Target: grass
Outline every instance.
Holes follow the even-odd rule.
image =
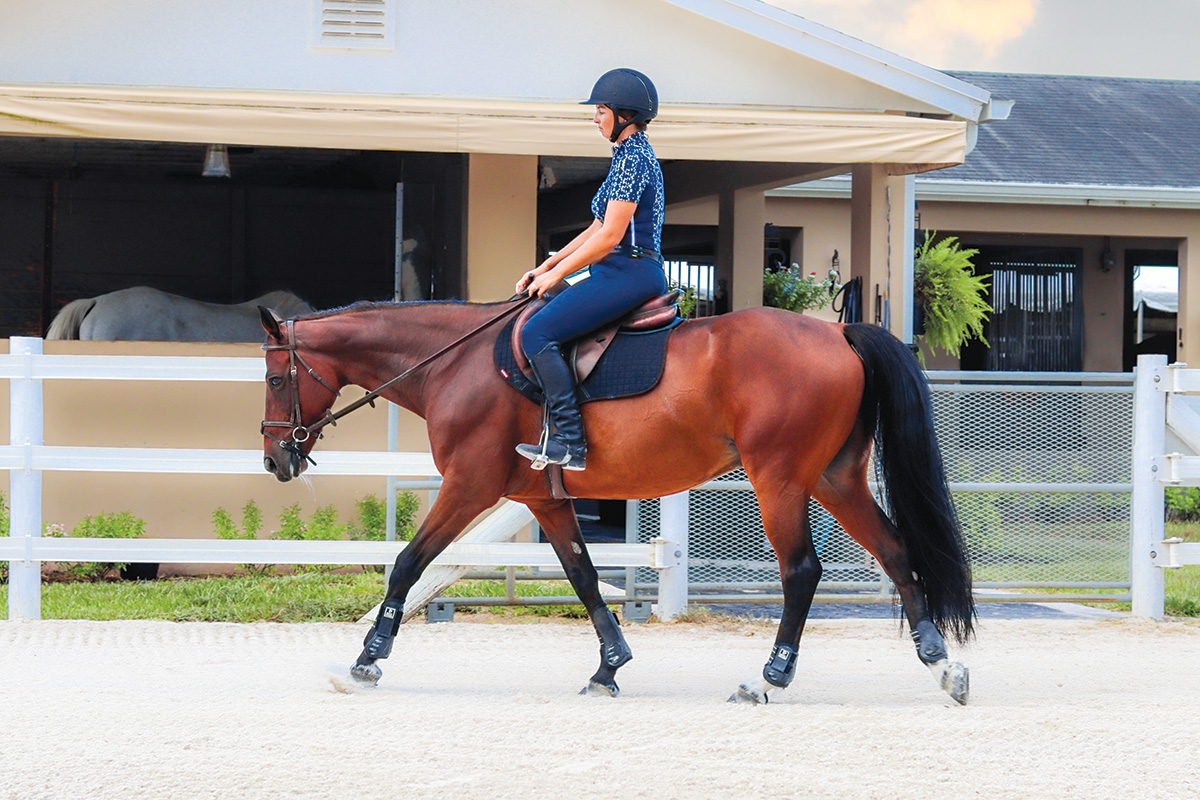
[[[357,574],[303,574],[283,576],[247,576],[165,580],[142,582],[45,582],[42,588],[42,615],[48,619],[85,619],[98,620],[143,619],[176,621],[273,622],[356,621],[382,599],[384,586],[381,574],[368,572]],[[1165,610],[1169,616],[1200,617],[1200,566],[1190,566],[1165,571]],[[581,605],[560,605],[488,608],[485,612],[459,606],[458,613],[486,613],[504,617],[559,617],[580,618],[586,615]],[[502,581],[459,581],[442,594],[447,598],[504,597],[506,587]],[[515,590],[519,596],[574,595],[569,585],[560,581],[517,581]],[[1167,524],[1166,536],[1200,542],[1200,522]],[[0,583],[0,619],[7,616],[7,585]],[[1101,607],[1128,611],[1129,604],[1111,603]],[[1036,593],[1056,593],[1038,589]],[[1062,590],[1063,595],[1078,591]]]
[[[1187,566],[1165,571],[1165,613],[1172,616],[1200,617],[1200,566]],[[1166,538],[1180,537],[1189,542],[1200,542],[1200,522],[1174,523],[1166,524]]]
[[[384,586],[381,574],[368,572],[357,574],[302,574],[282,576],[252,576],[185,578],[139,582],[110,581],[94,582],[45,582],[42,587],[42,615],[47,619],[207,621],[234,622],[352,622],[358,620],[383,598]],[[505,616],[586,616],[581,605],[496,608],[493,612]],[[504,583],[492,581],[459,581],[443,595],[447,597],[504,596]],[[517,594],[528,596],[574,595],[566,582],[517,582]],[[7,618],[7,585],[0,585],[0,618]]]

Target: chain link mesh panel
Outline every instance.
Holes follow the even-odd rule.
[[[1089,375],[1074,375],[1068,385],[933,385],[935,427],[978,584],[987,586],[1127,588],[1130,578],[1129,543],[1133,395],[1130,381],[1122,378],[1106,385],[1083,385]],[[746,590],[780,593],[778,565],[762,526],[757,502],[740,469],[689,495],[689,584],[693,592],[710,595],[725,589],[743,598]],[[820,591],[834,589],[878,590],[884,577],[874,560],[814,501],[809,505],[813,539],[824,569]],[[641,500],[635,508],[636,540],[645,543],[659,534],[659,502]],[[634,575],[637,587],[651,588],[657,577],[652,569],[638,569]],[[1003,377],[987,375],[984,379],[993,384]]]

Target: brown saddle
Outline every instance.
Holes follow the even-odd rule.
[[[677,303],[682,291],[674,290],[667,294],[651,299],[611,324],[586,335],[572,343],[566,355],[575,373],[577,384],[585,381],[613,341],[619,330],[636,331],[654,330],[670,325],[678,313]],[[522,329],[530,317],[547,303],[547,299],[539,299],[531,303],[518,315],[512,328],[511,343],[512,354],[517,366],[525,376],[533,380],[533,375],[528,361],[520,345]]]

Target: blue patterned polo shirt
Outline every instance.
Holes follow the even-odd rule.
[[[661,167],[644,132],[638,131],[615,146],[609,172],[592,201],[591,210],[596,219],[603,221],[608,200],[637,202],[637,207],[628,230],[621,243],[661,252],[661,234],[665,211],[665,199]]]

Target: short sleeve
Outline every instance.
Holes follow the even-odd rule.
[[[644,191],[653,177],[648,160],[638,152],[633,151],[625,154],[623,158],[615,159],[611,165],[609,199],[633,202],[639,202]]]

